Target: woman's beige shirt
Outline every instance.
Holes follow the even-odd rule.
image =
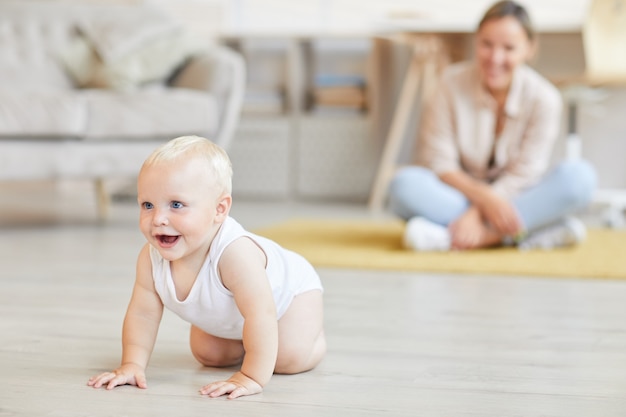
[[[420,133],[417,150],[417,159],[419,164],[431,169],[438,174],[461,170],[475,178],[490,183],[497,192],[506,197],[512,197],[524,189],[537,183],[545,173],[549,164],[552,150],[560,132],[562,105],[562,100],[557,88],[528,66],[520,66],[515,72],[505,105],[506,120],[499,138],[495,138],[496,115],[497,111],[495,99],[482,87],[475,62],[462,62],[450,66],[443,73],[439,87],[435,92],[422,117]],[[494,158],[490,167],[492,154]]]

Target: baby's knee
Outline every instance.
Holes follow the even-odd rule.
[[[230,352],[220,349],[211,349],[209,348],[200,350],[192,348],[192,353],[195,359],[204,366],[211,367],[226,367],[239,364],[242,360],[243,356],[235,352]]]
[[[244,354],[243,343],[237,340],[223,339],[206,334],[199,329],[192,326],[190,337],[190,348],[193,355],[196,360],[205,366],[214,367],[223,367],[235,365],[241,362]]]
[[[283,343],[279,348],[275,369],[275,373],[282,374],[295,374],[308,371],[316,367],[322,359],[326,352],[326,342],[323,331],[315,342],[310,346],[296,343],[288,345]]]
[[[278,374],[295,374],[307,371],[305,368],[301,359],[295,355],[283,355],[277,359],[275,370],[274,372]]]

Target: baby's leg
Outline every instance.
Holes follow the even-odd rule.
[[[190,333],[190,344],[191,350],[195,358],[203,365],[213,367],[225,367],[239,364],[242,360],[244,355],[243,341],[239,340],[224,339],[206,333],[197,327],[192,325]]]
[[[278,322],[278,333],[279,341],[278,354],[275,373],[292,374],[307,371],[315,367],[322,359],[326,351],[326,342],[323,329],[323,299],[321,290],[311,290],[296,296],[286,312]]]

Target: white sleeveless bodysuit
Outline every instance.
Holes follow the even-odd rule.
[[[152,266],[152,272],[155,288],[165,307],[169,309],[185,320],[214,336],[229,339],[242,339],[243,327],[243,319],[237,307],[232,294],[222,283],[218,270],[218,263],[225,248],[235,240],[241,237],[247,237],[254,241],[265,253],[267,260],[266,272],[273,294],[279,320],[286,311],[295,296],[310,290],[317,289],[322,290],[322,286],[318,275],[310,263],[298,254],[283,248],[273,241],[246,231],[241,225],[229,216],[221,227],[213,241],[206,259],[186,299],[178,300],[168,260],[163,259],[156,248],[150,246],[150,255]]]

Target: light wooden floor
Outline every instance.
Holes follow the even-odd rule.
[[[149,390],[124,387],[108,392],[84,386],[89,375],[115,367],[119,361],[121,323],[133,280],[135,257],[143,240],[137,229],[134,204],[117,204],[107,226],[94,223],[90,194],[27,187],[16,194],[16,188],[0,189],[0,335],[0,416],[52,416],[56,417],[101,416],[446,416],[504,417],[509,416],[617,417],[626,415],[626,281],[437,275],[355,270],[319,270],[326,290],[326,328],[329,344],[329,354],[318,368],[306,374],[274,377],[263,394],[231,401],[205,398],[196,393],[199,387],[209,381],[226,376],[232,371],[201,368],[188,352],[188,325],[173,315],[166,314],[148,373]],[[366,216],[363,207],[351,207],[237,202],[233,214],[251,228],[291,216]]]

